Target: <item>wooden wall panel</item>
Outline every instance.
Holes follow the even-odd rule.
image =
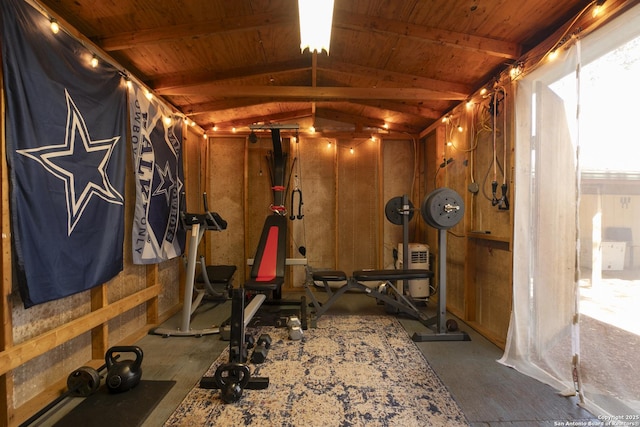
[[[209,203],[209,210],[216,212],[227,222],[227,229],[220,232],[209,231],[205,233],[206,247],[206,259],[208,264],[219,265],[235,265],[238,269],[234,277],[236,285],[244,281],[244,268],[247,256],[244,249],[244,189],[245,137],[240,137],[221,138],[209,139],[208,146],[206,185]]]
[[[473,276],[475,319],[470,319],[473,326],[498,345],[504,347],[509,324],[512,304],[512,254],[506,243],[478,239],[472,247],[473,252],[468,255],[474,257],[475,271]]]
[[[368,141],[357,146],[357,150],[351,155],[350,150],[354,141],[343,140],[335,143],[337,151],[338,181],[337,187],[338,213],[337,231],[338,241],[338,268],[346,272],[368,268],[378,268],[378,254],[380,249],[381,237],[378,237],[378,226],[380,221],[378,180],[379,176],[378,163],[378,141]]]
[[[303,219],[289,222],[289,230],[292,247],[290,253],[292,257],[301,257],[297,249],[301,246],[305,246],[308,263],[312,268],[323,269],[336,269],[336,150],[329,147],[326,139],[301,136],[298,143],[292,141],[290,151],[293,157],[297,159],[294,169],[290,189],[295,188],[295,177],[298,173],[298,181],[303,197]],[[291,267],[289,271],[293,287],[300,287],[305,279],[305,272],[303,267]],[[287,200],[289,211],[291,211],[290,200],[290,195]],[[294,212],[297,214],[297,205]]]
[[[413,140],[390,140],[384,139],[382,143],[383,180],[382,199],[382,207],[383,211],[388,201],[396,197],[401,197],[406,194],[418,210],[421,202],[413,197],[413,188],[415,165],[419,160],[414,152]],[[394,224],[388,221],[382,211],[383,231],[383,262],[381,267],[388,268],[394,268],[393,250],[403,243],[403,226]],[[420,211],[415,211],[409,226],[409,230],[414,230],[418,222],[422,221]],[[424,243],[426,242],[413,240],[414,233],[410,232],[408,243]]]

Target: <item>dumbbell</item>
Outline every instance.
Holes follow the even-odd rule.
[[[287,325],[289,329],[289,338],[292,340],[299,340],[302,338],[303,332],[301,323],[300,319],[296,316],[290,316],[287,322]]]
[[[261,334],[258,339],[255,347],[252,353],[251,358],[251,362],[259,364],[259,363],[263,363],[266,359],[268,351],[271,346],[272,340],[269,334]]]

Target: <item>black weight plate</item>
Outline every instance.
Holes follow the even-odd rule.
[[[385,208],[385,215],[388,221],[396,225],[402,225],[403,221],[403,215],[402,211],[403,207],[403,196],[398,196],[391,199],[386,203]],[[414,213],[414,207],[411,201],[408,201],[409,209],[408,219],[410,222],[413,217]]]
[[[70,373],[67,379],[67,384],[68,390],[73,391],[73,395],[85,397],[89,396],[98,390],[100,383],[100,374],[93,368],[84,366]]]
[[[448,188],[440,188],[431,193],[426,199],[422,207],[422,214],[425,222],[435,228],[440,229],[448,229],[459,223],[463,219],[465,209],[463,200],[459,194],[453,190]]]
[[[425,196],[421,205],[421,214],[424,221],[430,226],[437,229],[437,224],[433,220],[430,207],[431,205],[431,201],[433,197],[442,192],[445,188],[437,188],[430,193]]]

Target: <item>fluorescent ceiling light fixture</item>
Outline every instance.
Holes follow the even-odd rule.
[[[329,54],[332,22],[333,16],[334,0],[298,0],[300,28],[301,48],[302,53],[306,48],[311,52],[319,52],[326,51],[327,55]]]

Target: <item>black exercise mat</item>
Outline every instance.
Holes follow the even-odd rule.
[[[175,383],[175,381],[160,381],[142,380],[134,389],[121,393],[110,393],[104,384],[95,394],[88,397],[74,408],[54,425],[55,427],[78,426],[104,427],[123,426],[140,426]]]

